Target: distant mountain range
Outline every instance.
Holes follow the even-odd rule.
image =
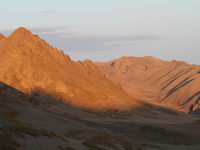
[[[177,61],[167,62],[151,57],[145,57],[141,58],[133,57],[124,57],[104,63],[101,62],[95,63],[89,60],[74,62],[69,56],[64,54],[64,52],[53,47],[26,29],[21,27],[14,31],[10,36],[6,37],[0,34],[0,150],[144,150],[200,150],[200,120],[199,116],[200,76],[200,66],[194,65],[190,65],[184,62]]]
[[[70,105],[84,109],[99,110],[127,110],[129,109],[143,107],[145,103],[151,103],[168,107],[188,113],[199,113],[200,91],[200,66],[196,65],[191,65],[181,61],[175,61],[167,62],[150,56],[144,57],[124,57],[104,63],[96,63],[96,64],[89,60],[75,62],[67,55],[65,55],[63,51],[53,47],[37,36],[32,34],[29,30],[22,27],[14,31],[10,36],[6,37],[1,34],[0,37],[0,80],[28,94],[40,93],[57,98]]]
[[[176,60],[170,62],[161,60],[153,57],[148,56],[146,57],[123,57],[104,63],[96,63],[104,74],[110,79],[114,81],[119,83],[129,94],[140,99],[155,103],[185,112],[190,113],[200,113],[200,66],[196,65],[191,65],[181,61],[174,61]]]

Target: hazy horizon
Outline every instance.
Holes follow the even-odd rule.
[[[47,0],[42,1],[37,0],[23,1],[24,0],[14,1],[14,2],[10,0],[2,2],[0,13],[4,14],[1,19],[0,33],[8,35],[17,28],[22,26],[28,28],[35,34],[37,34],[53,46],[64,50],[66,54],[69,54],[72,59],[77,60],[90,59],[94,61],[106,61],[123,56],[134,56],[138,57],[145,56],[151,56],[166,60],[180,60],[195,64],[200,64],[199,54],[200,44],[199,40],[200,38],[200,1],[196,0],[170,0],[166,1],[150,0],[130,1],[132,0],[120,1],[121,0],[97,1],[88,0],[82,1],[78,0],[72,1],[66,1],[62,0],[58,2],[54,0],[47,1]]]

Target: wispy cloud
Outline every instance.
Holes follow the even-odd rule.
[[[46,40],[52,45],[61,49],[73,51],[96,51],[123,50],[125,49],[134,47],[136,45],[151,41],[156,41],[160,39],[160,36],[150,35],[103,35],[105,36],[99,35],[86,35],[82,33],[76,31],[73,26],[59,26],[55,27],[26,27],[35,34],[37,34],[42,38]],[[5,32],[9,32],[11,31],[7,31]]]
[[[144,42],[159,40],[160,38],[159,36],[151,35],[113,35],[115,36],[107,35],[103,35],[105,36],[99,35],[86,35],[82,33],[71,30],[71,28],[56,28],[58,29],[53,29],[49,30],[45,29],[46,30],[40,30],[38,34],[40,35],[50,43],[61,49],[75,51],[95,51],[116,50],[123,50],[123,48],[127,48],[136,45],[146,43]]]
[[[23,26],[32,32],[33,34],[46,35],[57,35],[57,36],[65,34],[66,31],[67,33],[67,30],[70,30],[68,29],[73,27],[71,26],[58,26],[52,27],[46,26],[48,27],[44,26],[40,27],[41,26]],[[6,34],[4,35],[8,35],[10,34],[15,30],[17,29],[15,28],[3,28],[5,29],[0,29],[0,32]]]
[[[52,37],[56,39],[57,38],[66,37],[64,36],[69,36],[69,35],[71,36],[77,34],[78,34],[78,32],[72,31],[73,26],[60,26],[56,27],[30,27],[29,29],[30,31],[43,37],[46,39],[50,38]]]
[[[152,40],[157,40],[160,38],[155,36],[150,36],[132,35],[125,36],[123,35],[117,35],[115,36],[89,36],[91,37],[85,36],[70,36],[59,40],[59,41],[63,41],[63,45],[61,42],[60,45],[62,44],[64,48],[65,47],[72,50],[82,51],[86,50],[87,51],[95,51],[114,50],[119,50],[119,49],[123,50],[123,48],[128,47],[130,47],[136,45],[141,44],[144,42],[146,42]]]

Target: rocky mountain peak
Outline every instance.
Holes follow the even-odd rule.
[[[22,27],[21,27],[16,30],[2,42],[0,42],[0,55],[2,56],[0,59],[0,80],[13,87],[26,93],[26,94],[30,94],[36,91],[59,99],[67,103],[72,106],[88,109],[124,109],[129,108],[133,106],[138,102],[136,99],[132,98],[119,86],[105,77],[101,72],[97,66],[91,61],[87,60],[83,62],[75,62],[71,60],[69,56],[64,54],[64,52],[53,47],[47,43],[42,39],[38,36],[33,34],[28,30]]]

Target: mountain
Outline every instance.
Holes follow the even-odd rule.
[[[22,27],[16,30],[9,36],[0,41],[0,80],[13,87],[30,95],[36,93],[40,93],[60,99],[64,102],[72,106],[87,109],[102,110],[106,109],[117,110],[122,110],[134,107],[139,107],[143,103],[131,97],[117,84],[106,78],[105,76],[93,62],[89,60],[75,62],[67,55],[65,55],[63,51],[59,51],[58,49],[51,46],[37,36],[32,34],[29,30]]]
[[[116,112],[112,115],[106,114],[86,112],[75,108],[70,107],[57,100],[50,97],[39,95],[30,96],[14,88],[9,86],[2,82],[0,82],[0,149],[3,150],[136,150],[145,149],[149,150],[153,149],[172,150],[198,150],[200,146],[200,135],[199,120],[193,116],[168,109],[162,109],[154,106],[158,111],[154,113],[153,108],[149,108],[152,112],[152,116],[150,117],[142,112],[136,115],[135,112],[122,113]]]
[[[4,38],[6,37],[4,35],[0,33],[0,40]]]
[[[182,61],[169,61],[171,62],[161,60],[150,56],[144,57],[123,57],[104,63],[98,62],[96,63],[99,67],[102,72],[110,79],[121,84],[121,85],[131,96],[139,98],[145,100],[149,102],[156,103],[162,105],[185,112],[190,113],[199,113],[200,111],[200,66],[196,65],[191,65],[186,63]]]
[[[108,79],[100,70],[96,64],[89,60],[76,62],[70,59],[70,57],[57,49],[51,46],[37,36],[33,34],[25,28],[19,28],[13,32],[10,36],[0,39],[0,141],[0,149],[3,150],[109,150],[162,149],[167,150],[185,150],[189,149],[194,150],[199,149],[200,145],[200,130],[199,125],[200,121],[198,116],[185,113],[165,107],[145,102],[146,99],[153,101],[156,96],[160,96],[160,88],[156,86],[146,89],[150,83],[148,82],[147,76],[143,75],[143,79],[146,77],[145,85],[139,84],[132,89],[138,92],[135,98],[128,95],[119,84]],[[132,62],[122,58],[127,62],[122,71],[120,65],[115,69],[120,75],[116,81],[119,81],[121,75],[125,75],[130,68],[126,66]],[[148,69],[142,65],[136,65],[138,70],[133,80],[138,81],[142,77],[142,72]],[[163,67],[169,65],[160,60],[148,57],[147,65],[151,61],[155,61],[157,66]],[[116,62],[109,62],[109,67],[105,66],[105,70],[109,71],[114,67],[118,66]],[[187,64],[180,62],[173,62],[177,64],[187,66]],[[154,96],[152,92],[159,94]],[[101,66],[106,64],[97,64]],[[126,82],[132,82],[127,80]]]

